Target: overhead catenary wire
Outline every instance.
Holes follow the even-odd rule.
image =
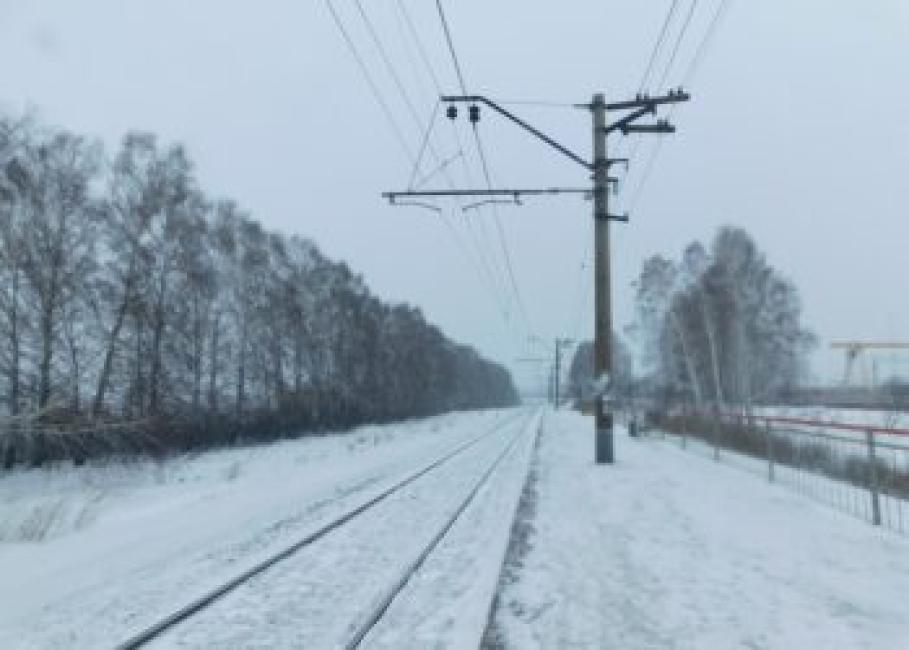
[[[402,0],[397,0],[396,5],[399,16],[403,22],[427,73],[439,97],[444,94],[439,77],[431,61],[424,43],[408,9],[406,3]],[[464,223],[479,257],[496,285],[502,281],[506,297],[509,292],[507,288],[508,283],[504,273],[494,262],[496,256],[489,253],[483,243],[483,239],[479,236],[471,218],[465,215]],[[456,125],[452,121],[452,131],[467,183],[472,186],[472,179],[466,157],[463,155],[464,147]],[[447,169],[449,163],[444,163],[439,166],[440,170]],[[422,185],[430,176],[426,176],[417,185]],[[484,229],[480,221],[480,230]],[[507,320],[507,306],[505,310]]]
[[[496,257],[484,244],[485,238],[480,237],[473,221],[469,216],[463,214],[462,204],[462,222],[467,231],[469,240],[472,244],[489,280],[497,292],[501,292],[504,297],[503,315],[507,326],[511,323],[510,317],[509,296],[510,292],[506,275],[496,262]],[[438,76],[431,62],[422,39],[403,0],[397,0],[396,5],[399,19],[406,31],[405,43],[413,42],[417,53],[439,97],[444,94]],[[457,154],[439,164],[437,168],[419,180],[415,186],[421,186],[437,173],[445,172],[453,160],[460,159],[468,185],[473,186],[470,171],[464,153],[464,148],[456,124],[452,121],[452,128]],[[409,47],[406,51],[410,53]]]
[[[705,31],[694,52],[693,56],[681,77],[683,85],[688,86],[693,82],[710,46],[714,41],[720,25],[731,4],[730,0],[719,0],[715,10]],[[664,140],[660,138],[651,150],[629,204],[630,209],[634,210],[640,201],[662,149]],[[690,10],[685,25],[679,35],[683,36],[691,19],[692,12]],[[669,113],[669,118],[673,117],[679,106],[674,104]],[[664,80],[668,75],[670,71],[668,63],[663,75]],[[679,48],[680,42],[677,38],[674,54]],[[692,8],[697,4],[697,0],[693,0]],[[675,57],[670,58],[670,64],[674,62]],[[632,152],[637,152],[637,143]]]
[[[498,214],[498,205],[492,205],[493,216],[509,280],[528,335],[532,335],[533,331],[524,302],[517,284],[510,251],[505,233]],[[467,87],[460,62],[455,49],[450,27],[441,0],[436,0],[436,5],[443,29],[449,52],[457,75],[459,86],[463,95],[468,95]],[[487,188],[492,189],[492,179],[485,151],[475,123],[472,130],[482,169]]]
[[[326,0],[326,5],[349,50],[356,62],[373,95],[390,125],[399,144],[410,161],[415,162],[415,156],[392,112],[384,95],[366,65],[364,60],[331,0]],[[463,243],[457,231],[442,217],[443,221],[468,259],[473,260]],[[493,291],[493,297],[496,302],[500,300]]]
[[[462,93],[466,95],[468,94],[461,66],[455,50],[451,33],[441,0],[436,0],[436,4],[442,25],[448,47],[454,66]]]
[[[655,62],[664,42],[674,15],[678,6],[679,0],[672,0],[672,2],[655,43],[640,83],[638,92],[642,93],[646,90],[647,82],[649,78]]]
[[[332,17],[356,63],[393,131],[398,142],[405,154],[414,164],[418,168],[417,160],[384,95],[366,65],[364,60],[331,0],[326,0],[326,4]],[[506,325],[508,321],[508,306],[501,307],[501,297],[497,295],[496,282],[487,262],[481,254],[479,268],[486,269],[480,272],[481,278],[486,272],[490,285],[490,289],[494,301],[500,304]],[[440,213],[441,219],[459,247],[465,255],[477,268],[477,264],[457,231],[449,221]],[[401,80],[394,74],[398,82]]]
[[[492,214],[502,254],[508,282],[514,295],[516,303],[523,319],[528,335],[532,332],[526,310],[515,277],[510,252],[496,205],[492,205]],[[460,89],[463,95],[469,94],[467,88],[461,65],[455,48],[451,31],[441,0],[436,0],[436,5],[442,26],[446,42],[454,67]],[[472,131],[474,141],[480,160],[483,173],[487,188],[492,188],[492,180],[481,139],[475,124]]]
[[[642,76],[638,89],[638,93],[641,94],[648,90],[648,83],[649,79],[667,36],[669,33],[672,22],[679,5],[679,0],[672,0],[672,1],[650,54],[647,65]],[[624,139],[620,142],[618,150],[618,157],[626,157],[631,161],[635,159],[640,146],[641,141],[641,137],[636,137],[630,151],[626,154],[628,140]]]
[[[489,253],[483,243],[488,236],[485,231],[485,222],[481,219],[477,228],[471,216],[464,215],[464,223],[480,256],[490,269],[495,269],[494,276],[499,277],[506,288],[504,293],[514,293],[516,303],[520,300],[519,293],[507,288],[510,284],[516,286],[510,279],[507,260],[503,265],[507,268],[503,272],[496,263],[496,255]],[[424,44],[404,1],[397,0],[396,5],[427,71],[440,97],[444,93],[439,78],[431,62]],[[450,30],[441,3],[436,3],[441,18],[448,48],[454,62],[459,85],[466,95],[466,87],[462,70],[454,48]],[[461,161],[466,181],[472,186],[472,177],[466,157],[462,156]],[[463,152],[464,148],[456,125],[452,121],[452,130],[458,150]],[[526,312],[521,301],[518,305],[526,320]],[[493,211],[493,220],[498,220],[498,211]],[[478,230],[485,236],[478,235]],[[525,321],[525,326],[529,326]]]
[[[698,5],[698,0],[692,0],[687,14],[683,24],[677,36],[675,43],[658,84],[656,88],[663,88],[677,58],[679,51],[684,40]]]
[[[411,175],[407,187],[412,190],[420,168],[420,165],[427,146],[429,143],[430,136],[438,114],[441,102],[437,101],[435,105],[423,136],[418,154],[414,162]],[[443,163],[439,163],[439,169],[444,169]]]
[[[438,164],[436,170],[444,175],[449,186],[453,188],[454,184],[447,172],[447,166],[435,149],[429,136],[431,125],[424,130],[423,123],[413,102],[372,21],[362,5],[361,0],[357,0],[355,6],[380,57],[419,132],[425,133],[423,147],[427,148]],[[489,282],[489,289],[494,302],[500,306],[506,326],[509,321],[509,311],[506,300],[503,304],[499,291],[503,291],[506,296],[508,291],[498,286],[496,275],[492,270],[482,250],[478,249],[476,258],[464,242],[460,234],[444,213],[440,212],[440,217],[459,247],[477,271],[480,277]],[[408,147],[412,164],[419,171],[421,154],[415,157]],[[337,23],[343,28],[343,23],[337,13],[333,11]],[[345,28],[346,40],[352,44],[349,34]],[[361,63],[363,57],[358,57]],[[383,97],[383,103],[388,106]]]
[[[692,0],[676,38],[672,49],[659,80],[655,87],[658,91],[663,89],[670,73],[673,68],[684,40],[696,11],[698,4],[698,0]],[[655,59],[658,50],[669,26],[677,5],[677,0],[674,0],[671,6],[652,55],[651,60]],[[649,172],[653,168],[654,151],[658,153],[663,145],[661,137],[652,152],[650,158],[645,166],[645,176],[649,176]],[[637,138],[627,156],[630,162],[636,158],[641,144],[641,139]],[[641,93],[646,88],[646,81],[649,77],[650,63],[641,84]],[[669,114],[670,119],[674,114],[677,105],[673,105]]]
[[[328,9],[348,48],[356,62],[359,69],[392,129],[399,144],[409,159],[413,160],[414,154],[394,116],[384,96],[369,70],[333,4],[332,0],[325,0]]]
[[[704,36],[700,42],[691,61],[686,71],[682,76],[682,83],[686,86],[691,83],[697,74],[708,49],[715,39],[715,35],[719,28],[722,21],[731,5],[731,0],[720,0],[719,4],[709,24]]]

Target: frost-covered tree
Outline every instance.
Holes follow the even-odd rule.
[[[797,289],[771,266],[748,234],[743,229],[727,227],[718,231],[708,252],[698,241],[686,247],[679,265],[658,255],[646,260],[636,285],[637,319],[636,329],[650,370],[669,393],[718,407],[730,403],[749,405],[758,400],[766,400],[794,386],[803,373],[806,356],[814,343],[814,336],[801,324],[801,307]]]
[[[161,145],[152,133],[128,133],[112,160],[106,160],[100,146],[65,131],[38,128],[33,121],[0,120],[0,391],[0,451],[7,466],[26,450],[42,448],[42,458],[67,448],[55,437],[53,450],[30,441],[17,451],[8,447],[14,420],[24,418],[31,430],[50,422],[93,430],[122,422],[155,438],[154,448],[218,443],[243,436],[263,438],[297,431],[515,403],[518,399],[507,370],[448,339],[412,306],[384,304],[346,264],[327,259],[310,240],[269,231],[231,199],[210,200],[199,186],[188,154],[178,145]],[[105,436],[101,445],[79,443],[80,454],[140,446]]]

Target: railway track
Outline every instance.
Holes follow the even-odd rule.
[[[307,550],[314,551],[320,540],[328,540],[337,536],[367,515],[374,516],[380,505],[394,498],[404,498],[406,488],[414,488],[457,461],[463,463],[472,460],[467,456],[483,452],[482,445],[496,446],[492,459],[472,482],[464,497],[459,497],[455,508],[436,529],[435,534],[392,580],[387,581],[392,587],[382,590],[381,597],[372,601],[368,613],[349,626],[347,640],[340,645],[349,648],[356,648],[382,618],[385,612],[475,499],[477,495],[527,432],[529,423],[536,416],[519,411],[418,469],[366,501],[352,508],[289,546],[251,567],[138,632],[115,647],[124,650],[146,647],[152,642],[166,637],[184,624],[190,625],[230,593],[255,580],[264,580],[277,571],[277,566]],[[520,421],[516,431],[500,440],[501,434]],[[477,457],[489,456],[488,451]]]

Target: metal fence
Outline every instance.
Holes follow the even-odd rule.
[[[747,415],[738,413],[707,414],[679,413],[661,416],[658,423],[661,428],[677,436],[680,446],[704,451],[717,460],[725,459],[753,472],[764,474],[768,481],[789,485],[801,493],[872,523],[903,534],[909,534],[909,429],[904,429],[787,417]],[[726,454],[729,449],[737,454]]]

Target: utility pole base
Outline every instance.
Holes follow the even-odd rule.
[[[601,412],[598,415],[596,424],[595,455],[597,464],[614,464],[614,445],[613,418],[612,414]],[[598,408],[603,409],[602,402]]]

